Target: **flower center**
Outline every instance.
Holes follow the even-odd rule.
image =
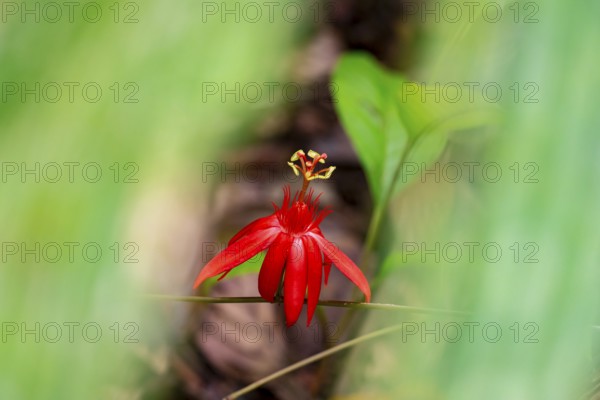
[[[289,234],[292,235],[296,235],[305,233],[308,229],[313,220],[313,216],[308,207],[304,202],[297,201],[292,204],[283,217],[285,220],[285,225]]]

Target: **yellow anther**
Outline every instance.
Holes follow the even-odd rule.
[[[294,152],[291,158],[291,161],[297,161],[299,159],[300,155],[304,156],[306,154],[302,151],[304,150],[299,150],[295,152]]]
[[[298,166],[297,166],[291,162],[288,162],[288,164],[293,170],[296,176],[299,176],[299,170]]]
[[[318,172],[318,174],[314,175],[314,179],[322,179],[324,180],[329,179],[336,168],[337,167],[330,167],[326,169]]]
[[[315,158],[320,157],[320,154],[312,150],[309,150],[308,152],[308,156],[314,159]]]
[[[336,168],[335,166],[330,166],[326,171],[326,173],[322,179],[329,179]]]

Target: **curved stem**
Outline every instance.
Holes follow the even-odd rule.
[[[391,198],[394,192],[395,184],[399,180],[403,164],[413,144],[409,139],[403,151],[399,161],[394,171],[392,181],[384,193],[382,199],[377,203],[372,216],[363,248],[359,265],[360,269],[366,272],[368,276],[373,275],[377,272],[377,268],[368,268],[368,263],[375,246],[376,241],[379,235],[381,229],[381,225]],[[340,321],[340,328],[344,331],[350,326],[354,315],[354,310],[347,310],[342,317]],[[355,295],[357,291],[355,287],[352,293]]]
[[[396,184],[400,177],[402,170],[403,164],[413,144],[413,143],[410,139],[406,144],[398,163],[393,172],[392,182],[387,188],[383,195],[382,199],[378,203],[375,208],[369,226],[359,265],[362,269],[372,273],[368,267],[368,261],[370,256],[374,249],[375,244],[381,229],[381,224],[394,191]]]
[[[356,338],[311,356],[265,377],[225,397],[223,400],[234,400],[245,394],[250,392],[263,385],[280,377],[321,359],[338,352],[369,340],[394,332],[402,330],[402,324],[394,325],[394,326],[378,330],[373,332]]]
[[[359,265],[362,270],[367,270],[368,262],[371,254],[373,250],[379,233],[382,220],[386,210],[386,206],[382,206],[383,202],[375,208],[368,229],[360,260],[359,261]]]

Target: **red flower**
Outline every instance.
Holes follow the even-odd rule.
[[[326,285],[332,263],[365,294],[366,302],[370,302],[370,288],[366,278],[354,262],[323,236],[319,225],[330,210],[318,211],[318,198],[312,199],[312,190],[305,196],[309,180],[329,178],[335,167],[315,172],[314,168],[318,162],[324,162],[326,156],[311,151],[307,154],[314,159],[309,162],[302,151],[297,151],[291,161],[301,160],[301,167],[291,163],[295,172],[303,172],[304,182],[302,191],[291,198],[289,186],[284,189],[284,199],[280,209],[274,204],[275,212],[270,216],[261,218],[247,225],[230,240],[227,247],[211,260],[202,270],[196,279],[194,289],[208,278],[221,274],[220,279],[224,278],[230,270],[248,260],[260,252],[268,249],[259,274],[258,285],[260,294],[266,301],[273,302],[278,291],[283,277],[283,298],[287,325],[291,326],[296,322],[302,309],[306,293],[308,309],[307,325],[309,325],[318,302],[323,276]]]

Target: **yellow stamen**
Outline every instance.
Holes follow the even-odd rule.
[[[293,170],[296,176],[299,176],[299,170],[298,166],[292,163],[293,162],[288,162],[288,164]]]
[[[304,150],[299,150],[295,152],[294,152],[290,160],[293,162],[293,161],[297,161],[301,155],[303,156],[306,154],[302,151]]]
[[[325,172],[325,175],[320,179],[329,179],[334,171],[335,171],[336,167],[334,166],[332,166],[328,168],[319,172],[320,173]]]
[[[331,166],[318,171],[315,170],[318,163],[325,164],[327,157],[327,153],[320,154],[310,149],[307,154],[312,161],[308,160],[305,153],[301,150],[298,150],[292,155],[288,164],[293,170],[296,176],[302,174],[304,182],[299,196],[300,202],[303,199],[309,182],[318,179],[329,179],[336,168],[335,166]],[[299,161],[299,165],[295,162]]]
[[[308,154],[309,157],[314,159],[315,158],[320,157],[320,154],[312,150],[310,150],[309,149]]]

